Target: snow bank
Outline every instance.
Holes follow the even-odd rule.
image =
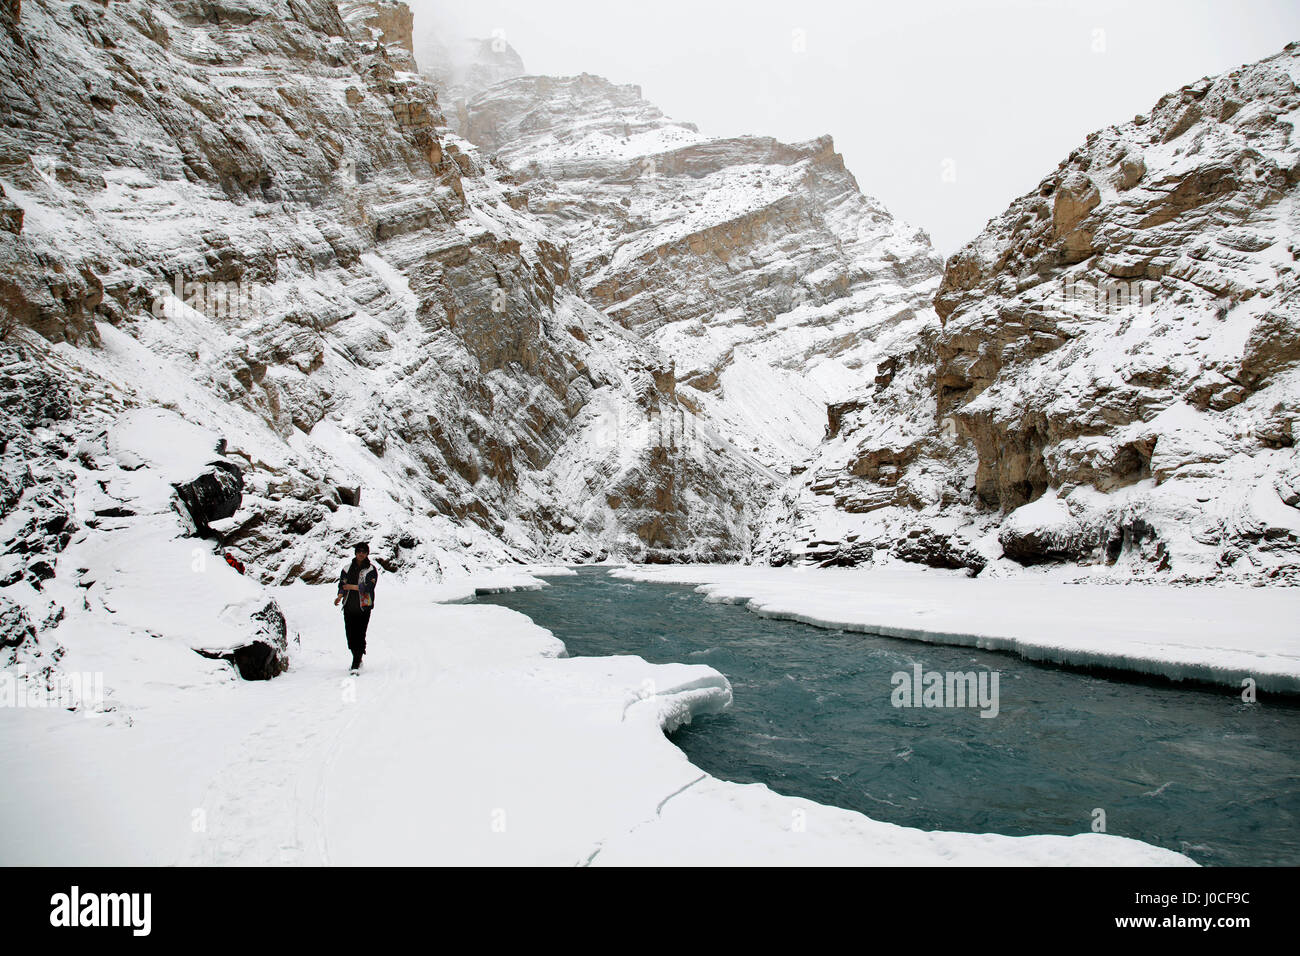
[[[564,566],[527,564],[522,566],[518,569],[532,576],[541,578],[548,577],[563,577],[576,576],[577,571],[570,567]]]
[[[844,866],[875,865],[889,866],[992,865],[1054,866],[1087,865],[1191,865],[1189,858],[1130,839],[1089,832],[1068,837],[1050,836],[1009,837],[992,834],[928,832],[873,820],[859,813],[820,805],[804,799],[780,796],[761,784],[738,785],[702,775],[696,782],[663,800],[651,825],[635,828],[610,840],[592,862],[597,865],[749,865],[775,862],[791,865]]]
[[[284,660],[286,639],[271,590],[231,568],[214,552],[212,542],[184,535],[187,520],[181,517],[172,482],[189,481],[218,458],[215,434],[188,422],[173,412],[157,408],[128,410],[97,437],[80,442],[76,455],[94,467],[76,471],[74,520],[77,532],[59,558],[59,573],[38,591],[24,584],[6,588],[3,594],[26,608],[34,622],[55,615],[41,630],[40,644],[58,660],[62,673],[102,673],[107,698],[95,706],[109,722],[127,722],[127,713],[113,714],[126,701],[144,707],[168,689],[222,686],[233,678],[228,664],[199,657],[197,649],[219,654],[260,641],[275,649],[278,660]]]
[[[1012,533],[1023,534],[1046,531],[1054,534],[1065,535],[1075,528],[1077,523],[1071,514],[1067,505],[1057,495],[1055,489],[1050,489],[1035,500],[1012,511],[1002,526]]]
[[[1069,584],[1040,579],[971,579],[959,574],[909,568],[837,569],[703,566],[626,567],[610,573],[629,580],[697,585],[711,602],[741,604],[761,615],[828,627],[923,641],[1016,652],[1029,660],[1120,669],[1178,680],[1196,680],[1238,688],[1247,677],[1261,690],[1300,695],[1300,589],[1235,586],[1193,588],[1162,585]]]

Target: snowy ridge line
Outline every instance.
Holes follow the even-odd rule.
[[[1043,591],[1032,597],[1024,582],[991,581],[982,583],[940,573],[815,569],[712,567],[702,568],[624,568],[609,572],[625,580],[694,585],[709,603],[737,604],[762,617],[790,620],[813,626],[903,639],[1013,653],[1034,662],[1107,669],[1180,681],[1193,681],[1240,690],[1244,678],[1251,678],[1259,691],[1300,696],[1300,642],[1294,626],[1300,598],[1284,589],[1201,589],[1185,594],[1186,608],[1170,609],[1171,589],[1133,585],[1120,589],[1050,583],[1028,584]],[[916,626],[915,618],[926,617],[929,626]]]

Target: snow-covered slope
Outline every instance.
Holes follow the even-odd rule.
[[[1155,575],[1178,581],[1234,576],[1292,581],[1300,572],[1300,494],[1294,423],[1300,412],[1300,309],[1297,297],[1300,161],[1300,51],[1294,43],[1283,53],[1225,75],[1199,81],[1163,98],[1149,113],[1096,133],[949,261],[935,303],[940,318],[890,360],[888,372],[831,414],[831,435],[805,476],[785,488],[768,522],[764,550],[771,558],[856,563],[887,555],[973,571],[1075,561],[1122,577]]]
[[[529,208],[569,245],[576,280],[589,301],[663,350],[675,364],[679,400],[717,426],[723,435],[782,472],[799,466],[824,433],[826,403],[845,399],[863,377],[871,377],[887,341],[908,338],[934,314],[928,309],[943,265],[924,234],[895,220],[878,202],[862,194],[828,137],[792,146],[766,137],[707,138],[691,124],[672,120],[642,97],[639,89],[585,74],[573,77],[517,76],[490,87],[468,102],[464,135],[511,169],[528,193]]]

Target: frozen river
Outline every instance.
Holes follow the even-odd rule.
[[[912,827],[1019,835],[1084,833],[1104,818],[1105,831],[1180,851],[1205,865],[1300,865],[1300,707],[1273,699],[1246,705],[1235,692],[1093,676],[1085,672],[1031,663],[1012,655],[830,630],[752,615],[739,606],[707,603],[691,587],[616,580],[599,569],[584,569],[575,577],[551,578],[549,588],[479,598],[523,612],[562,640],[572,656],[636,654],[652,662],[705,663],[727,675],[734,689],[735,703],[728,713],[699,719],[671,737],[700,769],[725,780],[766,783],[779,792],[862,812],[873,818]],[[988,690],[997,672],[997,716],[981,717],[981,707],[900,707],[899,673],[913,675],[918,664],[922,672],[974,674]]]

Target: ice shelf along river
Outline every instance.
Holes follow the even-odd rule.
[[[876,819],[923,829],[1016,835],[1085,833],[1104,810],[1106,831],[1183,852],[1204,865],[1300,865],[1300,701],[1272,696],[1248,705],[1234,691],[1107,676],[1029,662],[1012,655],[831,630],[754,615],[738,605],[708,604],[692,587],[619,581],[602,569],[583,569],[575,576],[551,578],[547,589],[489,595],[477,599],[521,611],[564,642],[571,656],[638,655],[651,662],[706,663],[727,676],[734,690],[734,706],[722,715],[700,717],[670,737],[697,767],[723,780],[765,783],[775,791],[858,811]],[[997,717],[981,717],[979,708],[899,708],[892,703],[894,673],[912,671],[918,662],[924,672],[999,672]]]

